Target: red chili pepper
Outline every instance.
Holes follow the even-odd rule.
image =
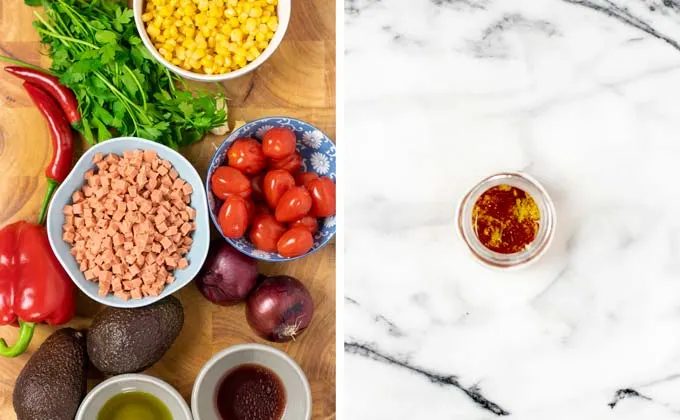
[[[44,226],[21,221],[7,226],[0,231],[0,325],[20,324],[19,340],[9,348],[4,340],[0,338],[0,356],[9,357],[16,357],[25,351],[32,337],[35,323],[42,322],[52,325],[58,325],[68,322],[75,314],[75,286],[52,252]]]
[[[41,88],[47,92],[56,100],[71,124],[75,124],[81,121],[81,116],[78,110],[78,104],[74,93],[64,85],[60,84],[58,78],[40,71],[28,68],[16,66],[9,66],[4,69],[9,73]]]
[[[59,183],[63,182],[71,169],[73,157],[74,143],[73,134],[63,112],[49,94],[39,87],[28,82],[24,82],[24,87],[33,101],[41,112],[47,121],[50,129],[53,148],[53,156],[51,161],[46,169],[45,173],[48,179],[48,188],[41,209],[38,224],[42,224],[44,220],[49,199]]]

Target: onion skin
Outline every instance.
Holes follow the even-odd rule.
[[[216,304],[223,305],[232,305],[244,301],[256,285],[259,274],[256,260],[243,254],[221,239],[216,239],[211,243],[209,253],[205,263],[196,279],[196,286],[205,298]]]
[[[313,303],[311,295],[305,286],[295,278],[288,276],[276,276],[266,278],[252,293],[247,301],[246,316],[249,325],[260,337],[273,342],[285,342],[293,339],[308,327],[313,315]]]

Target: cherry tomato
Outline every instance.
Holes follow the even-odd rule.
[[[294,174],[298,172],[302,169],[302,163],[303,163],[301,155],[299,152],[295,151],[294,153],[289,156],[282,159],[269,159],[269,169],[282,169]]]
[[[301,186],[305,186],[306,188],[306,184],[310,181],[314,179],[318,179],[319,178],[317,174],[313,172],[304,172],[297,174],[295,177],[296,185]]]
[[[312,197],[312,208],[311,213],[317,217],[333,216],[336,212],[336,192],[335,185],[331,179],[327,177],[322,177],[318,179],[309,181],[306,186]]]
[[[275,209],[280,199],[284,193],[295,186],[295,182],[294,179],[290,173],[284,170],[271,170],[265,175],[264,180],[263,188],[266,200],[271,209]]]
[[[249,237],[251,241],[256,248],[264,251],[273,252],[277,252],[277,242],[287,229],[277,222],[272,214],[258,214],[254,220],[250,232]]]
[[[278,222],[288,222],[296,220],[308,214],[312,206],[312,199],[308,191],[303,187],[297,187],[297,186],[290,189],[284,194],[281,197],[275,209],[275,216]]]
[[[296,138],[294,132],[288,128],[278,127],[277,128],[273,128],[266,132],[263,138],[262,144],[262,148],[265,155],[266,156],[273,159],[282,159],[290,155],[295,151],[296,145]]]
[[[284,257],[296,257],[304,254],[312,248],[313,244],[313,238],[311,233],[306,229],[298,227],[294,227],[285,232],[279,239],[277,243],[277,249],[279,254]]]
[[[309,230],[312,234],[318,231],[318,222],[316,218],[312,216],[307,215],[291,223],[290,226],[291,228],[298,227],[303,228]]]
[[[229,195],[225,200],[218,214],[218,222],[223,234],[227,237],[236,239],[242,237],[245,233],[248,226],[248,214],[246,202],[242,197],[234,195]]]
[[[264,200],[265,198],[263,191],[264,174],[259,174],[250,179],[251,185],[252,197],[256,200]]]
[[[251,193],[251,185],[250,180],[238,170],[234,168],[225,166],[219,166],[211,177],[211,187],[214,194],[223,201],[229,195],[238,195],[244,197],[248,197]]]
[[[257,140],[250,138],[237,139],[229,148],[227,154],[229,165],[241,171],[246,174],[256,174],[261,171],[266,167],[266,158],[263,153],[261,145]]]

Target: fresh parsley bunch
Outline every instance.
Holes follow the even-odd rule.
[[[44,15],[35,10],[36,20],[34,24],[52,60],[50,71],[75,93],[83,119],[80,130],[90,144],[111,138],[113,133],[122,136],[139,136],[177,148],[200,140],[208,130],[224,125],[227,117],[224,95],[208,91],[189,91],[184,81],[155,60],[143,44],[136,31],[132,10],[115,0],[24,0],[27,5],[44,7]]]

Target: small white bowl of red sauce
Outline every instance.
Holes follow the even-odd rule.
[[[235,418],[247,418],[251,420],[310,420],[312,404],[311,391],[307,378],[298,364],[285,353],[270,346],[250,343],[230,347],[216,354],[204,365],[194,384],[191,399],[193,420],[225,420]]]

